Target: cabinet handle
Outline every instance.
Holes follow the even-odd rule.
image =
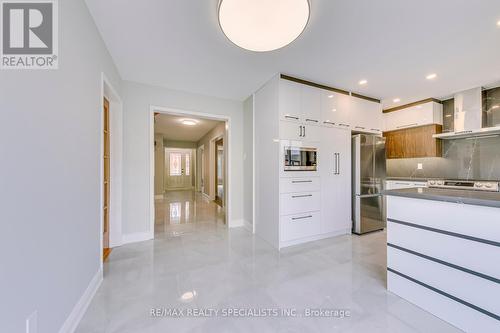
[[[333,174],[336,175],[337,173],[337,153],[334,153],[334,167]]]
[[[339,122],[339,126],[349,127],[351,125],[340,123]]]
[[[292,181],[292,184],[299,183],[312,183],[312,180],[305,180],[301,181]]]
[[[288,115],[284,117],[287,119],[292,119],[297,120],[300,118],[293,116],[288,116]]]
[[[337,165],[338,163],[337,170],[337,175],[340,175],[340,153],[337,153]]]
[[[411,124],[398,126],[397,128],[400,129],[398,128],[403,128],[407,127],[416,126],[419,124],[417,123],[413,123]]]
[[[357,126],[354,128],[359,129],[367,129],[365,127]]]
[[[335,125],[335,123],[327,121],[322,122],[325,124]]]
[[[312,197],[312,194],[307,194],[309,195],[297,195],[291,197],[293,198],[299,198],[308,197]]]
[[[299,128],[299,137],[302,137],[302,125],[300,125]]]
[[[298,217],[292,218],[293,221],[298,220],[304,219],[308,219],[314,217],[311,215],[307,215],[309,216]]]
[[[380,131],[378,132],[382,131],[379,129],[375,129],[377,128],[373,129],[375,128],[370,129],[373,131]]]
[[[306,128],[307,127],[303,126],[303,137],[306,137]]]
[[[313,119],[306,119],[306,122],[312,122],[317,123],[320,121]]]

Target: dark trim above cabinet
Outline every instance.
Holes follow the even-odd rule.
[[[383,110],[383,113],[387,113],[397,111],[411,107],[427,103],[432,102],[434,102],[442,104],[442,101],[439,100],[434,98],[429,98],[423,100],[399,106],[396,107]]]
[[[386,139],[386,155],[387,159],[413,158],[434,157],[442,157],[442,141],[438,139],[433,138],[433,134],[438,134],[442,132],[442,125],[434,124],[385,132],[382,134]]]
[[[292,81],[297,83],[314,87],[334,92],[346,95],[351,95],[351,96],[367,100],[377,103],[381,103],[382,102],[378,99],[366,96],[340,89],[320,84],[309,81],[294,77],[283,74],[280,74],[281,79]]]

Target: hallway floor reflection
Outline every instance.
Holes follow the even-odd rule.
[[[225,227],[225,216],[224,209],[199,192],[191,190],[185,190],[181,191],[169,191],[165,193],[163,199],[155,199],[155,238],[165,234],[169,235],[176,233],[188,231],[198,227],[203,223],[207,223],[218,226]]]

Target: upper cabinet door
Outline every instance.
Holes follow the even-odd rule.
[[[435,102],[426,103],[387,113],[383,114],[385,126],[384,130],[389,131],[421,126],[425,125],[436,124],[442,125],[443,121],[443,105]]]
[[[337,126],[347,128],[351,128],[350,109],[350,96],[325,90],[321,90],[321,121],[322,125],[329,126]]]
[[[382,133],[383,128],[382,109],[381,104],[360,98],[355,97],[351,97],[351,106],[352,126],[353,130],[362,132],[373,133]]]
[[[301,112],[304,122],[308,124],[315,125],[319,125],[321,118],[321,89],[305,85],[301,86]]]
[[[297,121],[301,121],[303,117],[301,110],[301,91],[302,85],[292,81],[286,80],[281,79],[279,85],[279,103],[280,119],[285,120]]]

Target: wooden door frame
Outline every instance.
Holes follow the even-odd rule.
[[[102,156],[104,152],[104,125],[103,118],[104,106],[103,101],[105,97],[110,103],[110,123],[111,133],[110,138],[111,152],[114,156],[111,165],[111,175],[110,196],[110,201],[111,205],[109,225],[110,229],[110,247],[115,247],[122,244],[122,227],[121,223],[122,211],[122,177],[123,159],[122,155],[123,141],[123,124],[122,120],[123,114],[123,103],[121,98],[114,87],[104,73],[101,73],[101,90],[99,106],[99,126],[100,130],[98,151],[99,157],[99,181],[100,183],[98,196],[99,208],[99,233],[98,237],[99,241],[100,264],[101,274],[103,269],[103,239],[104,217],[102,208],[104,203],[104,197],[103,193],[104,189],[104,165]]]
[[[231,116],[178,109],[154,105],[150,105],[149,118],[149,129],[150,127],[149,138],[150,156],[149,161],[150,165],[149,174],[150,183],[149,186],[150,190],[149,201],[149,220],[150,226],[148,239],[154,239],[154,153],[154,114],[157,113],[181,116],[188,116],[216,120],[225,122],[226,126],[226,171],[226,204],[224,208],[226,220],[226,226],[230,228],[232,227],[241,226],[242,221],[232,221],[232,200],[231,196],[233,192],[232,171],[233,162],[230,150],[232,139],[232,118]]]

